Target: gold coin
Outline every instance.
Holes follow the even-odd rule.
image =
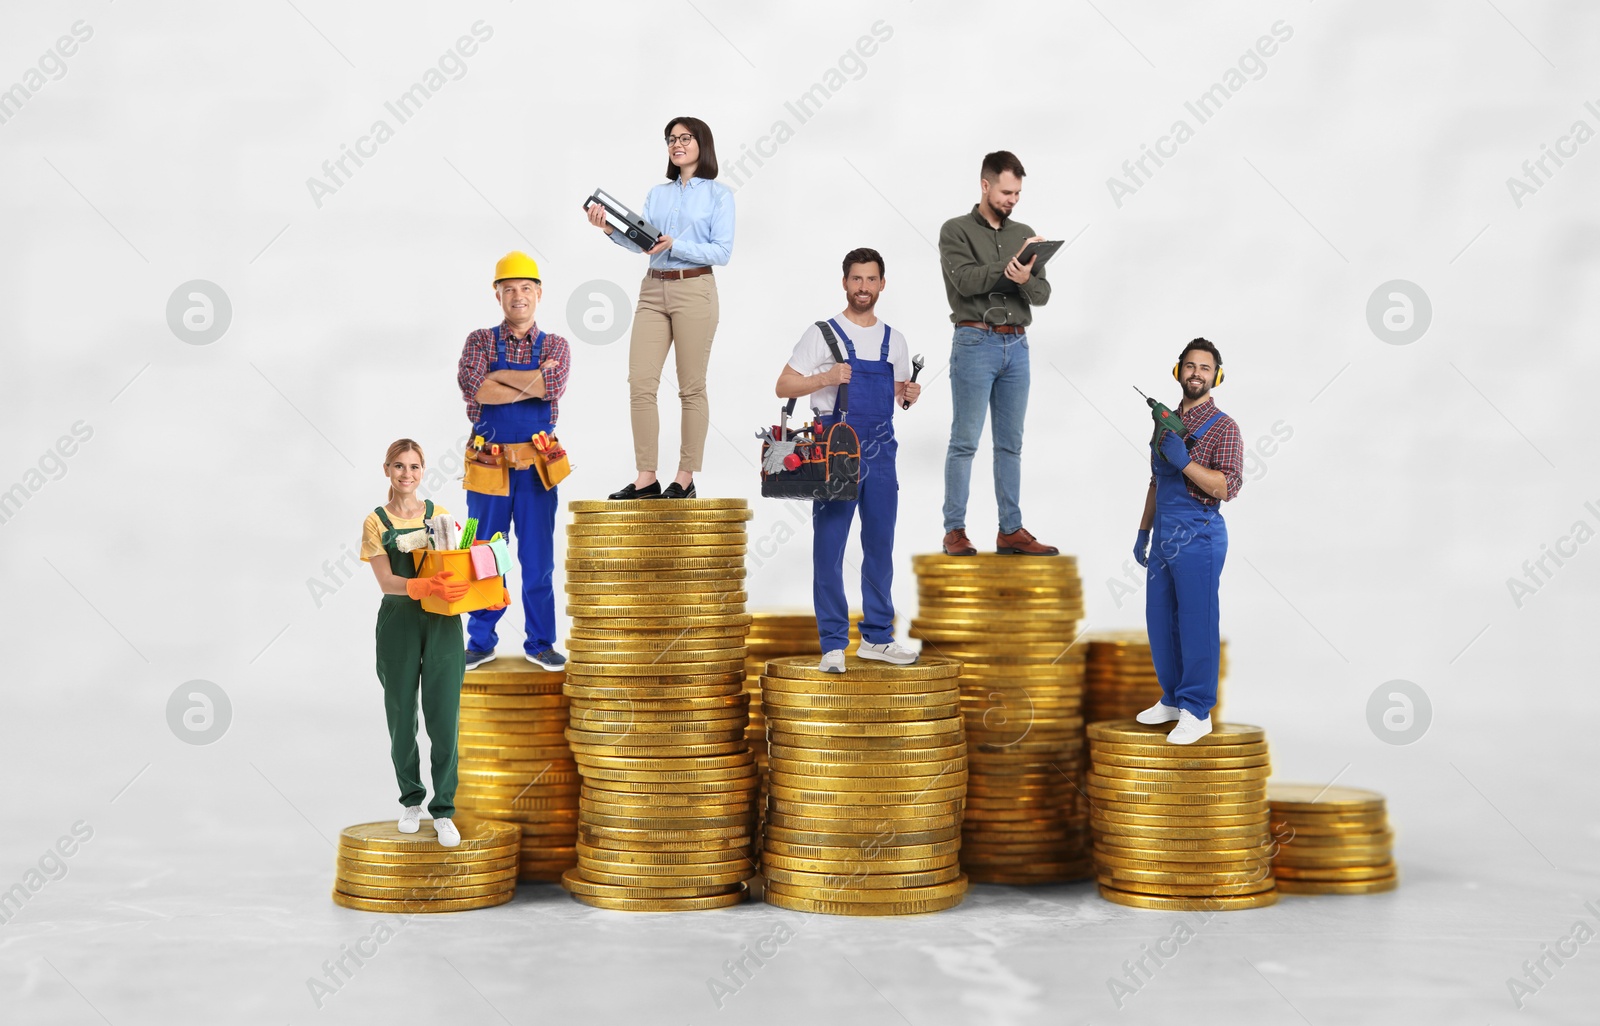
[[[1296,868],[1315,869],[1328,869],[1340,867],[1362,867],[1385,863],[1392,859],[1392,848],[1387,846],[1341,851],[1336,855],[1293,853],[1284,848],[1275,856],[1274,864],[1287,870]]]
[[[562,671],[550,671],[526,661],[514,661],[510,659],[503,661],[497,660],[464,672],[464,683],[486,685],[547,686],[554,685],[558,690],[563,678]]]
[[[936,777],[923,784],[919,780],[906,782],[910,789],[890,791],[881,789],[861,790],[846,790],[842,789],[814,790],[787,786],[777,778],[768,785],[768,793],[771,798],[800,803],[839,806],[895,807],[961,799],[965,793],[965,781],[958,779],[954,785],[945,786],[947,777]]]
[[[1111,874],[1103,869],[1097,869],[1096,878],[1098,883],[1124,891],[1162,896],[1184,896],[1201,897],[1215,894],[1232,895],[1244,895],[1266,892],[1274,889],[1274,882],[1269,873],[1263,879],[1251,879],[1249,874],[1193,874],[1200,880],[1189,883],[1150,881]],[[1146,874],[1151,875],[1181,875],[1177,874]]]
[[[609,865],[615,863],[617,872],[644,872],[676,866],[696,867],[710,865],[719,867],[708,871],[721,871],[721,864],[739,860],[742,856],[727,848],[709,848],[684,851],[635,851],[593,846],[580,841],[576,845],[577,856],[590,861]]]
[[[370,877],[379,878],[365,882],[385,882],[419,885],[423,882],[447,884],[459,879],[513,870],[518,866],[518,855],[513,851],[506,856],[493,859],[479,859],[467,862],[389,863],[363,861],[340,855],[336,860],[336,876],[357,878]]]
[[[898,794],[960,787],[965,794],[968,775],[964,767],[947,768],[926,774],[907,774],[896,776],[832,776],[792,772],[781,768],[773,769],[769,761],[768,776],[771,785],[785,787],[796,793],[803,791],[822,791],[844,793],[856,793],[861,792]]]
[[[1267,810],[1267,803],[1259,783],[1253,786],[1246,783],[1233,790],[1216,787],[1201,791],[1151,791],[1148,784],[1140,784],[1141,789],[1103,786],[1092,773],[1085,782],[1085,791],[1092,800],[1139,806],[1163,806],[1157,812],[1168,814],[1177,806],[1210,805],[1259,805],[1264,814]],[[1227,814],[1240,814],[1248,810],[1238,809]]]
[[[642,521],[630,524],[592,523],[584,518],[566,524],[565,531],[568,538],[581,540],[600,539],[602,543],[612,539],[641,544],[660,539],[686,545],[697,543],[688,539],[700,537],[724,539],[730,536],[744,537],[747,532],[743,521],[702,522],[698,523],[679,521]],[[720,540],[708,544],[723,544]]]
[[[753,754],[747,751],[693,757],[658,754],[647,758],[611,757],[600,755],[583,755],[575,757],[580,766],[597,770],[658,771],[672,770],[679,771],[722,770],[740,767],[749,767],[753,761]]]
[[[781,723],[768,716],[771,729],[787,734],[829,737],[839,736],[856,738],[867,737],[902,738],[943,735],[959,731],[964,723],[959,716],[954,715],[939,719],[889,722],[808,721],[784,719]]]
[[[449,849],[438,846],[436,837],[430,832],[420,832],[414,837],[423,837],[430,846],[411,850],[394,850],[366,849],[340,844],[337,850],[337,858],[350,862],[395,865],[415,864],[432,866],[446,864],[467,864],[474,867],[518,854],[515,841],[492,848],[470,850],[463,855],[458,848]],[[517,837],[516,824],[505,824]]]
[[[704,627],[736,626],[748,622],[748,613],[694,616],[612,617],[598,622],[606,624],[607,629],[620,630],[645,629],[682,629]],[[569,669],[569,679],[573,672]],[[742,673],[742,662],[739,668]]]
[[[1093,755],[1092,764],[1109,775],[1123,775],[1118,772],[1123,769],[1169,772],[1198,771],[1208,772],[1247,769],[1271,770],[1267,754],[1237,758],[1198,758],[1122,755],[1097,751]]]
[[[1264,788],[1263,784],[1270,772],[1268,767],[1201,769],[1174,769],[1125,767],[1105,764],[1097,762],[1091,764],[1090,774],[1108,782],[1114,787],[1125,784],[1186,782],[1205,784],[1220,783],[1226,786],[1236,783],[1247,783],[1258,788]]]
[[[1253,894],[1213,895],[1190,897],[1134,893],[1117,889],[1101,884],[1098,889],[1101,897],[1114,903],[1131,907],[1177,911],[1222,911],[1265,907],[1277,903],[1277,893],[1271,890]]]
[[[825,889],[831,887],[845,886],[852,890],[860,888],[876,890],[924,887],[947,883],[961,876],[961,866],[953,865],[942,869],[915,873],[875,873],[866,868],[861,872],[847,875],[814,873],[790,870],[775,866],[765,868],[763,874],[769,882],[775,882],[792,889]]]
[[[618,509],[574,511],[572,523],[583,526],[596,525],[625,529],[631,529],[638,525],[698,523],[713,524],[734,524],[753,519],[754,511],[746,507],[680,509],[676,502],[669,508],[663,508],[664,504],[647,500],[634,500],[650,502],[650,507],[642,506],[636,509]]]
[[[332,894],[333,901],[340,906],[361,911],[399,913],[409,914],[457,911],[490,907],[508,902],[516,895],[513,887],[500,892],[480,897],[449,899],[393,899],[369,898],[344,894],[335,889]]]
[[[882,857],[869,857],[859,852],[851,858],[826,860],[791,857],[766,851],[761,854],[761,864],[763,871],[769,868],[781,868],[795,871],[827,874],[860,872],[869,865],[873,872],[887,873],[900,872],[932,872],[960,864],[955,852],[935,857],[890,860]]]
[[[598,555],[585,554],[581,555],[568,555],[564,562],[564,569],[571,572],[586,573],[636,573],[649,571],[696,570],[727,570],[742,567],[745,555],[742,545],[710,549],[711,554],[697,556],[679,555],[623,555],[629,550],[591,550]],[[723,549],[734,549],[738,551],[723,553]]]
[[[1277,882],[1277,891],[1288,894],[1364,894],[1379,893],[1394,890],[1398,884],[1398,874],[1382,878],[1367,880],[1345,881],[1314,881],[1280,878]]]
[[[1094,857],[1115,864],[1120,860],[1126,860],[1129,865],[1143,864],[1155,868],[1180,869],[1187,865],[1197,865],[1209,869],[1225,863],[1270,861],[1272,853],[1271,844],[1262,844],[1251,847],[1235,848],[1194,849],[1186,848],[1178,849],[1163,847],[1157,842],[1148,847],[1121,847],[1099,844],[1093,846]]]
[[[619,632],[619,637],[602,639],[570,639],[567,643],[569,651],[608,655],[612,653],[633,654],[712,649],[736,649],[742,651],[744,647],[743,637],[736,633],[707,637],[677,634],[661,637],[638,637],[629,632]],[[737,630],[737,628],[719,628],[719,630]]]
[[[1280,816],[1290,813],[1325,813],[1341,815],[1382,812],[1385,807],[1385,797],[1375,792],[1351,787],[1285,783],[1272,783],[1268,789],[1268,798],[1272,802],[1275,814]]]
[[[964,899],[965,891],[941,899],[901,902],[860,902],[802,898],[768,890],[763,899],[767,904],[793,911],[820,914],[870,916],[921,914],[945,910],[959,905]]]
[[[1151,828],[1182,827],[1214,830],[1246,827],[1257,830],[1266,830],[1266,824],[1263,816],[1256,812],[1246,812],[1235,815],[1208,814],[1198,817],[1180,814],[1167,816],[1165,808],[1159,812],[1125,812],[1097,802],[1088,804],[1091,823],[1110,829],[1120,829],[1123,825]]]
[[[775,756],[769,758],[769,767],[772,773],[790,780],[833,780],[838,778],[861,780],[885,780],[906,777],[917,778],[947,774],[967,775],[967,764],[964,758],[953,758],[934,761],[905,761],[866,763],[848,762],[844,763],[795,761]]]
[[[960,715],[961,710],[954,701],[939,705],[928,705],[920,708],[902,709],[867,708],[863,709],[833,708],[806,709],[767,701],[763,705],[763,714],[771,721],[787,723],[871,723],[886,724],[912,722],[949,720]]]
[[[1348,846],[1363,847],[1391,847],[1395,839],[1393,832],[1385,830],[1358,833],[1353,832],[1337,836],[1302,835],[1296,832],[1280,837],[1280,843],[1286,850],[1291,849],[1309,854],[1325,851],[1336,852]]]
[[[463,709],[469,708],[530,710],[535,709],[545,709],[557,711],[566,707],[569,701],[565,696],[560,694],[530,695],[512,695],[492,694],[484,695],[463,693],[460,698],[460,704]]]
[[[638,831],[643,835],[665,832],[673,833],[687,831],[734,828],[746,833],[753,832],[757,818],[755,809],[748,807],[730,815],[698,815],[676,819],[622,815],[613,816],[589,809],[583,811],[581,823],[585,829],[618,829]]]
[[[769,796],[768,803],[769,815],[778,814],[819,819],[855,819],[874,818],[886,820],[921,819],[957,815],[963,811],[963,800],[950,799],[933,802],[895,805],[863,806],[800,802],[776,796]]]
[[[1166,780],[1130,780],[1123,778],[1108,778],[1092,772],[1085,776],[1084,784],[1094,789],[1115,794],[1122,800],[1141,801],[1146,799],[1179,801],[1180,796],[1209,794],[1224,800],[1262,800],[1264,795],[1264,778],[1253,781],[1230,781],[1210,782],[1203,777]]]
[[[516,872],[513,871],[492,882],[470,885],[452,885],[444,887],[412,886],[388,886],[368,884],[341,878],[336,884],[338,891],[348,896],[393,900],[443,900],[479,898],[513,891],[516,885]]]
[[[634,603],[622,606],[569,603],[564,607],[564,612],[575,619],[588,618],[603,618],[620,615],[636,618],[723,615],[744,613],[744,600],[741,593],[734,593],[742,596],[736,599],[731,596],[721,596],[716,599],[698,603],[681,602],[677,603],[645,604]],[[742,643],[738,646],[739,658],[744,658],[744,647]]]
[[[1313,881],[1346,880],[1365,880],[1385,878],[1395,875],[1396,869],[1393,859],[1386,859],[1369,865],[1355,866],[1341,866],[1321,868],[1279,866],[1274,859],[1273,870],[1279,879],[1288,879]]]
[[[919,713],[933,708],[940,711],[925,718],[952,716],[954,711],[947,708],[956,704],[960,696],[958,689],[952,686],[928,692],[887,694],[883,695],[860,695],[821,693],[804,693],[780,689],[774,689],[763,693],[764,702],[773,709],[793,710],[799,714],[833,710],[868,713],[887,716],[897,713]]]
[[[704,897],[678,898],[617,898],[588,894],[573,894],[574,899],[591,906],[609,910],[639,912],[668,912],[701,910],[728,907],[744,901],[748,894],[747,890],[741,889],[731,893]],[[677,502],[694,501],[674,499],[669,501]]]
[[[959,694],[951,678],[904,680],[889,678],[878,680],[845,679],[845,675],[836,675],[833,681],[796,680],[758,675],[749,679],[764,693],[797,700],[825,697],[849,703],[851,699],[894,699],[913,702],[933,698],[947,701],[952,691]]]
[[[1134,721],[1108,721],[1088,725],[1087,733],[1092,751],[1096,742],[1125,745],[1138,745],[1166,749],[1168,744],[1166,737],[1171,728],[1164,724],[1158,725],[1141,724]],[[1184,747],[1193,752],[1198,750],[1258,743],[1264,744],[1265,733],[1262,728],[1245,724],[1219,723],[1214,725],[1211,733]],[[1239,755],[1247,753],[1229,751],[1217,753],[1225,755]]]
[[[708,683],[685,684],[661,683],[660,678],[654,678],[647,685],[609,677],[611,683],[604,685],[568,684],[569,694],[575,699],[591,699],[605,701],[640,701],[661,699],[670,700],[697,698],[714,698],[740,694],[742,686],[735,675],[713,675]]]
[[[689,498],[670,500],[670,509],[663,509],[663,502],[658,499],[610,500],[574,500],[568,502],[568,510],[574,514],[602,514],[607,515],[631,512],[645,514],[648,519],[669,519],[678,514],[697,514],[730,511],[749,512],[748,500],[739,498]]]
[[[592,863],[580,860],[574,868],[584,880],[591,885],[632,889],[638,892],[633,896],[688,896],[696,894],[727,893],[746,880],[756,875],[756,868],[747,863],[740,863],[737,868],[719,873],[693,873],[677,872],[682,867],[672,867],[676,872],[665,874],[610,873]]]
[[[867,851],[849,846],[840,847],[793,844],[769,838],[763,842],[766,854],[821,861],[844,861],[882,858],[886,861],[933,858],[956,853],[960,848],[960,839],[955,839],[933,843],[874,847]]]
[[[1386,832],[1389,828],[1386,813],[1360,819],[1339,817],[1286,819],[1274,810],[1271,814],[1271,822],[1274,830],[1299,838],[1322,837],[1334,839],[1348,836]]]
[[[767,894],[775,893],[790,897],[827,901],[847,901],[881,904],[903,904],[908,902],[931,901],[957,897],[965,893],[969,880],[959,874],[943,882],[923,885],[888,888],[853,885],[851,877],[839,874],[822,874],[827,882],[820,885],[792,882],[767,873]]]
[[[1117,856],[1096,850],[1094,858],[1098,871],[1111,876],[1128,872],[1139,872],[1173,878],[1170,882],[1191,882],[1206,883],[1220,877],[1239,876],[1252,879],[1258,878],[1270,865],[1270,859],[1261,855],[1218,858],[1204,862],[1170,862],[1143,855]]]
[[[413,834],[404,834],[399,831],[394,819],[348,826],[340,832],[340,852],[431,853],[440,850],[437,838],[429,828]],[[461,834],[460,844],[449,851],[462,855],[473,852],[495,852],[516,840],[518,833],[514,825],[472,817],[458,817],[453,821]]]
[[[1269,843],[1270,835],[1258,827],[1195,828],[1191,827],[1150,827],[1119,825],[1104,825],[1094,822],[1094,842],[1108,846],[1129,847],[1146,847],[1185,850],[1199,850],[1249,847]]]
[[[1091,761],[1099,760],[1103,754],[1135,755],[1156,758],[1168,755],[1176,759],[1187,760],[1207,757],[1195,754],[1196,745],[1170,745],[1162,739],[1149,745],[1127,745],[1096,741],[1091,738],[1088,747]],[[1220,746],[1211,746],[1200,750],[1204,752],[1218,752],[1228,759],[1265,757],[1269,754],[1265,742]],[[1085,729],[1092,729],[1096,724],[1092,723]]]
[[[763,828],[765,838],[791,844],[830,847],[870,846],[877,841],[876,835],[859,831],[805,831],[782,826],[776,826],[769,822]],[[961,837],[961,827],[956,823],[935,829],[896,832],[889,839],[905,844],[927,844],[953,840]]]
[[[626,712],[647,713],[651,715],[689,715],[704,711],[720,714],[727,711],[742,710],[751,704],[751,696],[747,693],[738,691],[712,696],[688,696],[680,698],[638,698],[612,699],[582,698],[575,703],[577,707],[594,712]]]
[[[875,660],[863,660],[853,656],[847,656],[845,678],[861,681],[873,680],[920,681],[954,678],[960,671],[960,664],[954,660],[932,657],[926,657],[911,665],[894,665]],[[764,676],[800,681],[826,682],[839,679],[840,675],[819,670],[814,659],[804,654],[768,660]]]

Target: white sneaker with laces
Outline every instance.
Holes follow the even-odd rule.
[[[1162,724],[1178,720],[1180,716],[1180,711],[1177,707],[1169,706],[1158,700],[1154,705],[1138,713],[1135,718],[1140,723],[1150,725]]]
[[[404,807],[402,814],[397,824],[397,829],[403,833],[416,833],[419,828],[419,820],[422,809],[420,805]]]
[[[819,670],[831,673],[846,673],[845,652],[841,649],[836,649],[823,654],[819,662]]]
[[[1186,710],[1180,710],[1177,726],[1170,731],[1167,737],[1168,743],[1183,745],[1190,744],[1212,732],[1212,723],[1209,714],[1202,720]]]
[[[910,665],[918,662],[919,654],[892,641],[881,645],[870,644],[863,641],[857,651],[858,658],[882,661],[898,665]]]
[[[453,848],[459,845],[461,839],[459,831],[451,819],[447,818],[436,818],[432,821],[441,847]]]

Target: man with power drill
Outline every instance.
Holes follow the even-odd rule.
[[[1169,743],[1190,744],[1212,731],[1210,711],[1216,700],[1220,652],[1218,586],[1229,543],[1220,503],[1235,498],[1242,484],[1243,446],[1237,422],[1216,408],[1209,392],[1223,381],[1222,360],[1216,346],[1203,337],[1188,343],[1172,371],[1184,393],[1177,411],[1188,437],[1159,426],[1151,445],[1152,472],[1134,552],[1136,560],[1147,569],[1147,627],[1152,657],[1162,691],[1162,698],[1135,718],[1145,724],[1178,723],[1168,734]],[[1154,409],[1158,426],[1164,409]]]

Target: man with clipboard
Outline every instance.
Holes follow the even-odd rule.
[[[998,510],[997,553],[1027,555],[1058,555],[1058,548],[1040,543],[1023,525],[1019,502],[1022,437],[1030,380],[1027,328],[1033,306],[1047,303],[1052,292],[1043,265],[1063,243],[1046,241],[1010,216],[1019,198],[1024,170],[1016,155],[1004,150],[986,154],[982,164],[979,201],[969,213],[949,220],[941,228],[939,250],[954,331],[950,364],[953,416],[945,466],[944,553],[951,555],[973,555],[976,551],[965,530],[972,460],[980,440],[987,412],[992,410],[993,470]]]

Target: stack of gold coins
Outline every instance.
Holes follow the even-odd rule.
[[[519,831],[517,824],[459,816],[452,818],[461,834],[459,847],[442,848],[430,822],[423,820],[417,833],[400,833],[394,820],[362,824],[343,829],[339,838],[333,899],[337,905],[364,911],[405,913],[444,912],[489,907],[511,901],[518,881]]]
[[[1388,823],[1384,796],[1357,788],[1274,782],[1268,785],[1267,796],[1271,810],[1271,827],[1277,846],[1272,862],[1279,891],[1286,893],[1309,894],[1363,894],[1390,891],[1398,885],[1398,875],[1392,852],[1393,836]]]
[[[1088,725],[1090,768],[1087,787],[1094,838],[1094,858],[1100,894],[1114,903],[1144,908],[1212,911],[1269,906],[1277,897],[1272,874],[1266,781],[1270,768],[1264,730],[1255,726],[1215,723],[1212,733],[1184,746],[1165,740],[1173,725],[1148,726],[1128,719]]]
[[[1086,878],[1093,870],[1088,855],[1087,811],[1078,792],[1082,777],[1084,649],[1073,645],[1083,611],[1081,582],[1073,556],[1040,557],[988,554],[960,557],[938,554],[913,557],[919,588],[919,608],[910,633],[923,641],[922,656],[952,657],[963,662],[960,683],[969,749],[969,780],[961,863],[973,882],[1023,884]]]
[[[847,656],[844,675],[820,671],[810,655],[769,660],[762,684],[767,705],[771,778],[762,860],[767,902],[790,910],[847,915],[893,915],[936,911],[960,904],[969,883],[960,866],[961,819],[966,779],[966,757],[955,660],[924,657],[917,665],[899,666]]]
[[[574,864],[580,780],[566,736],[569,700],[561,693],[565,673],[548,671],[523,659],[497,659],[465,673],[460,709],[457,805],[471,814],[520,824],[522,834],[519,879],[527,881],[553,881]]]
[[[1087,722],[1128,719],[1162,699],[1162,692],[1152,660],[1147,634],[1144,630],[1097,632],[1087,636],[1087,692],[1085,700]],[[1222,718],[1223,682],[1227,673],[1228,647],[1226,639],[1221,639],[1217,700],[1210,713],[1214,723]]]
[[[758,770],[746,736],[748,700],[742,689],[745,661],[744,635],[750,622],[743,589],[747,502],[733,499],[586,501],[570,503],[566,584],[572,624],[565,693],[572,699],[568,735],[581,778],[576,867],[563,874],[563,885],[580,901],[607,909],[669,911],[722,907],[745,900],[747,879],[757,872],[754,843]]]
[[[766,726],[762,705],[760,681],[766,662],[772,659],[792,655],[813,655],[820,658],[820,643],[815,615],[811,612],[768,612],[752,612],[752,620],[746,640],[745,689],[750,698],[750,721],[746,734],[761,771],[761,789],[757,806],[764,814],[769,778]],[[849,643],[845,652],[854,654],[859,644],[858,623],[861,613],[852,611]]]

